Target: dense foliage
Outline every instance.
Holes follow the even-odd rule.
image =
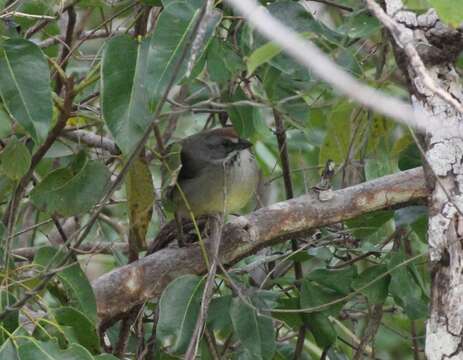
[[[0,64],[0,205],[2,238],[0,304],[0,359],[77,359],[148,358],[153,353],[161,359],[180,358],[188,347],[201,301],[204,277],[188,274],[172,281],[160,296],[101,333],[98,329],[97,303],[89,282],[102,274],[139,258],[171,214],[161,203],[161,166],[167,145],[203,129],[230,125],[251,142],[264,177],[256,198],[242,213],[288,198],[283,179],[282,152],[288,150],[290,175],[294,197],[306,193],[319,183],[321,170],[330,158],[337,164],[332,186],[338,189],[421,165],[420,153],[411,131],[339,95],[254,30],[222,0],[207,8],[201,0],[160,0],[2,1],[1,15]],[[384,210],[319,230],[297,240],[298,251],[288,241],[260,251],[217,275],[215,290],[199,352],[202,358],[293,359],[298,339],[303,337],[301,359],[352,359],[362,341],[365,355],[382,359],[418,359],[422,357],[430,287],[426,242],[427,208],[421,204],[411,204],[405,208]],[[309,39],[346,70],[365,83],[407,100],[406,82],[396,65],[388,34],[359,0],[334,1],[331,6],[313,1],[278,0],[261,2],[274,17]],[[463,20],[459,0],[409,0],[408,7],[421,12],[434,5],[443,20],[455,25]],[[275,121],[282,121],[288,147],[279,148]]]

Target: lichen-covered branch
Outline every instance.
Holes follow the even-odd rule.
[[[268,206],[242,217],[235,218],[225,225],[221,242],[220,257],[222,263],[230,265],[260,249],[305,233],[314,228],[354,218],[365,213],[387,208],[401,206],[413,201],[424,200],[428,194],[422,168],[416,168],[333,192],[333,198],[328,201],[321,202],[317,193],[309,194]],[[100,320],[104,322],[117,317],[129,311],[134,305],[142,303],[151,298],[158,297],[170,281],[183,274],[204,274],[207,270],[198,245],[193,245],[188,247],[178,249],[166,248],[138,261],[116,269],[98,278],[93,284],[97,300]]]

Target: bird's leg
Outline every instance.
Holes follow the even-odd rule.
[[[185,236],[183,230],[183,224],[181,216],[176,212],[175,215],[175,220],[177,228],[177,239],[178,245],[179,247],[183,247],[186,245],[185,240]]]

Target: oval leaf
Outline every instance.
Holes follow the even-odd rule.
[[[59,325],[71,327],[74,337],[78,340],[79,344],[83,346],[92,353],[96,354],[100,352],[100,342],[95,325],[84,313],[72,307],[64,306],[55,310],[54,314]]]
[[[128,173],[126,181],[127,203],[128,201],[130,228],[130,240],[131,246],[133,245],[139,250],[140,250],[146,247],[146,240],[145,238],[152,214],[154,201],[154,188],[150,170],[147,164],[142,159],[138,158],[133,163]]]
[[[148,95],[146,90],[147,52],[147,42],[140,43],[127,35],[123,35],[114,38],[108,42],[104,50],[101,71],[101,86],[102,90],[101,103],[104,120],[123,153],[130,153],[141,138],[150,122]]]
[[[156,103],[162,95],[168,85],[172,77],[172,72],[179,58],[182,54],[184,47],[188,45],[191,32],[196,22],[199,11],[198,7],[203,5],[195,2],[179,1],[172,1],[167,4],[159,17],[154,34],[145,40],[149,43],[148,64],[148,88],[150,96],[150,100]],[[189,50],[186,59],[192,59],[192,51],[196,52],[194,58],[199,59],[210,39],[213,32],[219,23],[222,15],[220,11],[213,9],[203,22],[204,31],[203,40],[198,49]],[[175,81],[178,83],[186,74],[188,66],[188,61],[183,61],[182,65],[177,72]]]
[[[272,319],[268,316],[264,316],[257,313],[256,310],[245,303],[239,298],[234,298],[230,310],[230,315],[235,333],[236,337],[240,340],[241,344],[245,350],[250,359],[272,359],[276,349],[275,336],[275,330],[273,326]],[[248,298],[249,302],[252,301]]]
[[[361,293],[367,297],[370,304],[383,304],[388,294],[390,278],[390,276],[386,275],[373,283],[364,289],[361,290]],[[355,289],[360,289],[386,272],[387,272],[387,265],[376,265],[378,266],[373,266],[362,272],[352,283],[352,287]]]
[[[24,338],[24,339],[18,349],[19,358],[22,360],[35,360],[39,359],[54,360],[93,360],[93,356],[83,347],[77,344],[72,344],[66,349],[62,350],[56,343],[51,341],[47,342],[41,342],[31,338]]]
[[[203,287],[203,282],[200,277],[192,275],[185,275],[176,279],[169,284],[164,291],[160,299],[159,306],[159,318],[157,331],[160,339],[163,340],[170,337],[174,338],[172,349],[173,352],[181,353],[185,352],[191,338],[196,322],[200,306]]]
[[[103,196],[105,192],[110,179],[110,173],[106,166],[97,160],[88,161],[79,157],[68,167],[55,170],[43,179],[41,183],[37,185],[31,193],[31,200],[36,206],[50,214],[58,214],[67,217],[86,212],[92,208]]]
[[[27,40],[16,38],[3,41],[0,51],[0,94],[6,109],[34,138],[40,142],[45,138],[50,126],[52,117],[52,101],[49,70],[46,59],[39,47],[32,42]]]
[[[19,142],[15,137],[11,140],[3,151],[0,156],[1,164],[1,172],[5,174],[8,177],[13,180],[18,180],[26,174],[31,164],[31,156],[29,151],[26,146],[21,142]]]
[[[65,268],[56,274],[65,289],[67,297],[65,305],[71,305],[79,309],[89,318],[94,322],[96,319],[96,302],[93,290],[85,274],[78,263]],[[37,252],[34,259],[34,263],[40,265],[42,269],[51,263],[51,266],[56,266],[66,253],[57,254],[58,250],[52,247],[42,247]]]

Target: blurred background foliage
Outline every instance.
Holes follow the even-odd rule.
[[[0,310],[7,309],[40,282],[39,276],[60,265],[62,270],[19,309],[9,311],[0,323],[0,359],[112,359],[110,343],[114,351],[122,333],[119,323],[109,329],[105,341],[97,331],[96,303],[89,282],[102,274],[137,258],[171,215],[160,210],[161,175],[159,155],[170,143],[206,128],[231,125],[243,136],[251,140],[264,178],[256,199],[244,212],[286,199],[279,150],[275,133],[275,116],[281,116],[286,134],[295,197],[308,192],[319,182],[321,170],[329,158],[337,163],[333,186],[334,190],[421,165],[420,153],[409,130],[340,96],[251,28],[222,1],[216,1],[202,22],[202,39],[193,32],[204,2],[197,0],[158,0],[0,1],[0,15],[0,212],[5,217],[22,178],[31,175],[13,220],[2,223]],[[364,356],[355,352],[363,338],[369,342],[362,352],[374,359],[421,359],[423,354],[430,276],[426,260],[426,208],[418,203],[401,209],[385,210],[322,229],[299,241],[300,250],[294,253],[289,244],[280,244],[245,259],[216,279],[216,289],[206,327],[221,358],[246,359],[293,359],[300,327],[306,323],[302,359],[349,359]],[[396,66],[388,35],[359,0],[336,0],[332,5],[311,1],[261,1],[271,14],[316,45],[343,68],[368,85],[407,100],[406,81]],[[130,332],[124,356],[139,359],[153,331],[153,313],[158,316],[154,355],[159,359],[181,358],[189,342],[202,294],[203,279],[189,274],[170,283],[161,298],[146,306],[139,329]],[[62,267],[63,250],[57,250],[78,227],[85,225],[108,192],[109,180],[114,180],[158,111],[156,122],[163,144],[151,135],[146,143],[143,160],[135,161],[124,183],[106,200],[96,221],[70,263]],[[408,0],[406,6],[421,13],[434,6],[446,23],[461,23],[463,11],[448,10],[457,3],[444,0]],[[66,124],[43,157],[34,160],[49,131],[62,121]],[[334,304],[308,314],[276,311],[319,306],[337,299]],[[201,359],[213,358],[210,340],[201,342]],[[292,263],[300,263],[304,278],[295,279]],[[137,229],[136,247],[131,241],[129,229]],[[232,288],[232,281],[243,290],[240,298]],[[92,145],[88,138],[101,139]]]

